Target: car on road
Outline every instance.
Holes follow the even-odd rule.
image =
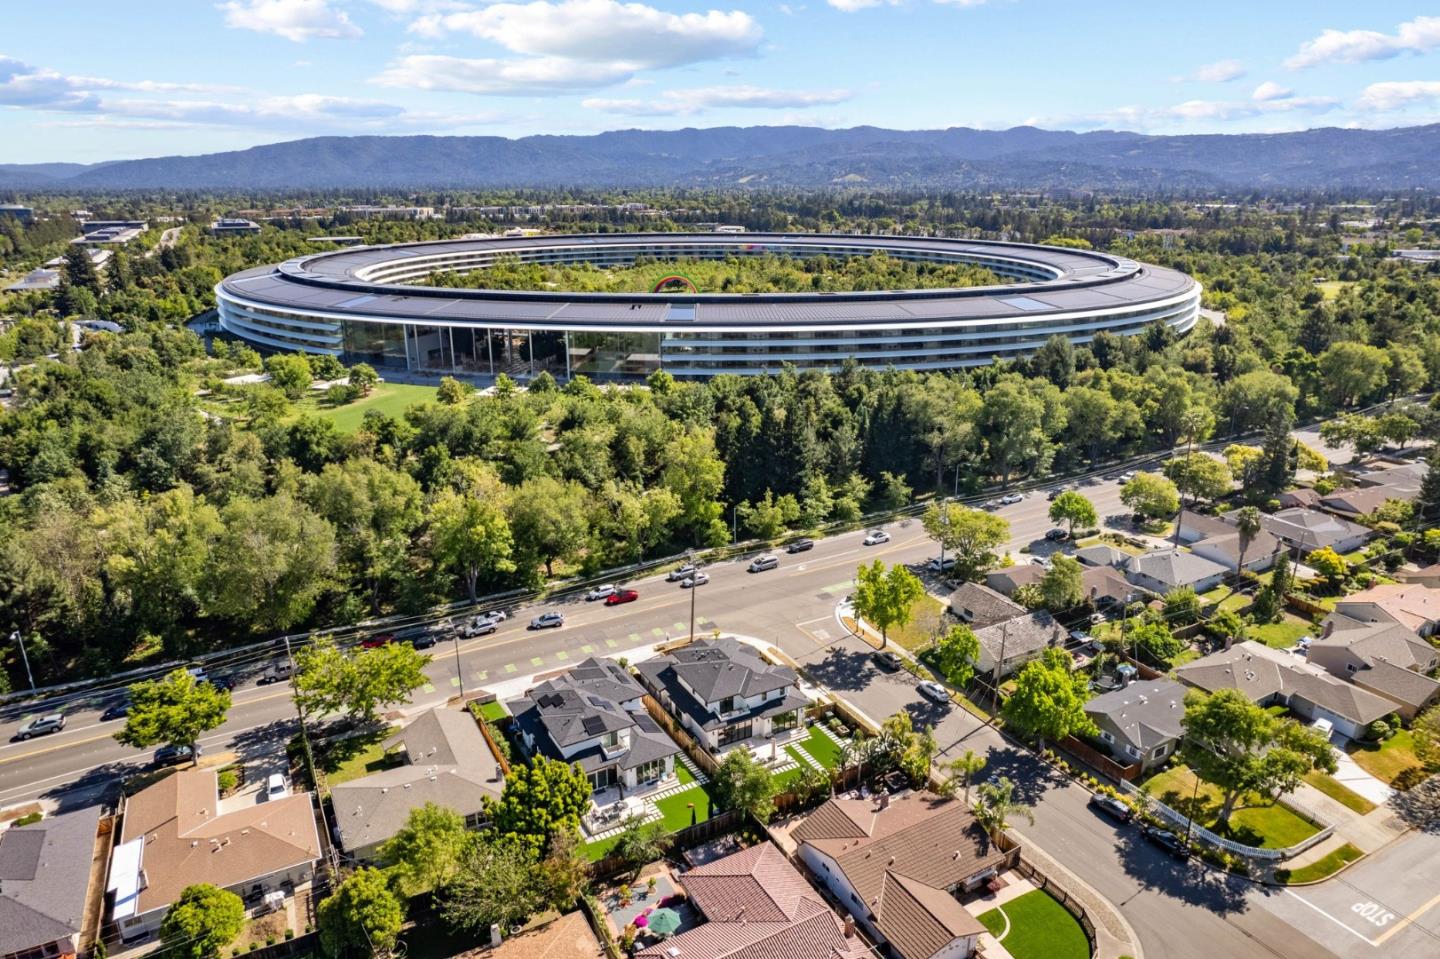
[[[1053,501],[1059,497],[1062,494],[1067,491],[1067,487],[1057,487],[1048,491],[1047,496],[1047,501]]]
[[[982,504],[982,509],[991,510],[998,509],[1002,504],[1001,500],[997,499],[991,499]]]
[[[1048,570],[1052,565],[1050,560],[1042,556],[1032,556],[1029,562],[1033,565],[1037,565]]]
[[[407,640],[414,649],[426,649],[434,647],[438,641],[438,635],[433,629],[426,629],[407,638]]]
[[[1013,505],[1023,502],[1024,496],[1019,493],[1012,493],[1001,497],[999,502],[1003,505]]]
[[[264,799],[269,802],[289,797],[289,790],[288,785],[283,774],[275,773],[267,777],[264,793]]]
[[[682,581],[696,572],[696,566],[691,563],[686,563],[670,571],[666,577],[667,582],[675,582]]]
[[[590,590],[585,597],[586,601],[596,601],[606,599],[616,593],[616,587],[610,583],[605,585],[598,586]]]
[[[763,555],[755,558],[747,568],[748,572],[755,573],[778,568],[778,559],[772,555]]]
[[[949,557],[942,559],[938,557],[929,560],[926,568],[933,572],[946,572],[954,568],[957,562],[954,557]]]
[[[1142,828],[1142,834],[1144,838],[1165,852],[1180,859],[1188,859],[1190,854],[1188,847],[1183,838],[1168,830],[1151,825],[1147,825]]]
[[[889,534],[882,530],[872,530],[867,535],[863,541],[863,545],[869,546],[889,542],[891,538]]]
[[[465,638],[471,638],[496,632],[499,624],[505,618],[504,614],[497,611],[477,615],[464,625],[461,630],[461,636]]]
[[[902,661],[898,654],[890,651],[875,651],[871,657],[872,661],[878,666],[889,671],[899,671],[903,666]]]
[[[154,755],[154,763],[159,766],[171,766],[189,762],[203,753],[203,749],[198,745],[192,747],[184,745],[167,744],[158,748]]]
[[[786,553],[795,554],[813,549],[815,545],[814,539],[800,539],[791,542],[785,546]]]
[[[1121,823],[1127,823],[1131,821],[1134,815],[1132,809],[1120,799],[1096,793],[1091,795],[1087,804],[1098,813]]]
[[[361,647],[366,650],[379,648],[388,645],[397,639],[393,634],[385,633],[371,636],[361,641]]]
[[[951,701],[949,692],[944,686],[937,682],[927,680],[919,683],[916,688],[920,694],[937,703],[947,704]]]
[[[1045,539],[1054,542],[1062,542],[1068,540],[1070,535],[1068,531],[1059,527],[1048,530],[1045,534]]]
[[[233,692],[237,684],[235,677],[228,675],[222,676],[208,677],[205,681],[218,690],[229,692]]]
[[[557,628],[563,626],[565,621],[564,614],[558,611],[548,611],[534,618],[530,621],[529,628],[533,630],[549,628]]]
[[[1120,484],[1126,484],[1135,479],[1136,474],[1132,471],[1124,471],[1116,478]]]
[[[292,675],[293,667],[289,658],[272,663],[257,680],[257,685],[268,685],[288,681]]]
[[[65,716],[60,713],[50,713],[33,718],[20,726],[16,735],[17,739],[23,741],[34,737],[58,732],[64,729],[65,723]]]
[[[130,712],[132,705],[130,701],[127,699],[110,704],[102,713],[100,719],[102,722],[106,722],[118,719],[125,718]]]
[[[706,573],[697,571],[691,576],[681,581],[681,587],[686,589],[693,588],[707,584],[710,580]]]
[[[611,593],[605,600],[605,606],[613,606],[636,601],[639,597],[638,591],[634,589],[620,589]]]

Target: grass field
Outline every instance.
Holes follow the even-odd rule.
[[[1350,789],[1329,775],[1318,771],[1313,771],[1304,777],[1304,781],[1360,815],[1367,814],[1377,808],[1374,803]]]
[[[1221,791],[1213,785],[1202,781],[1197,794],[1195,776],[1183,764],[1157,774],[1144,784],[1143,789],[1177,811],[1190,816],[1197,822],[1235,841],[1263,848],[1287,848],[1318,832],[1317,827],[1281,805],[1271,803],[1264,797],[1257,795],[1243,796],[1232,814],[1227,829],[1215,829],[1215,821],[1224,800]]]
[[[1423,766],[1415,755],[1412,734],[1407,730],[1401,730],[1380,744],[1351,742],[1347,747],[1347,751],[1352,759],[1367,772],[1398,788],[1409,788],[1423,772]]]
[[[921,596],[912,607],[910,620],[905,626],[892,628],[888,634],[889,641],[897,643],[914,654],[928,647],[935,638],[944,610],[943,604],[927,594]]]
[[[709,820],[713,802],[706,787],[694,783],[693,777],[677,763],[676,768],[683,781],[692,783],[691,787],[657,801],[655,805],[662,817],[661,821],[667,833],[677,832],[691,826],[691,810],[687,804],[693,803],[695,808],[695,823],[700,823]],[[603,839],[584,844],[581,848],[582,854],[592,861],[600,860],[617,844],[620,833]]]
[[[1289,614],[1285,614],[1282,620],[1277,623],[1246,627],[1246,638],[1254,640],[1276,649],[1284,649],[1292,647],[1302,636],[1315,634],[1315,628],[1312,623]]]
[[[437,391],[435,387],[403,384],[381,383],[367,396],[343,406],[331,406],[318,394],[304,397],[294,405],[296,415],[303,413],[329,419],[343,432],[352,432],[359,428],[367,411],[374,410],[398,418],[412,405],[435,400]]]
[[[1313,284],[1315,288],[1320,291],[1324,300],[1328,302],[1336,299],[1344,288],[1351,286],[1353,281],[1327,280]]]
[[[325,744],[318,757],[328,783],[332,787],[364,776],[397,764],[398,760],[387,756],[381,744],[392,730],[383,729],[361,736],[353,737]]]
[[[1001,945],[1015,959],[1088,959],[1090,954],[1088,939],[1078,921],[1048,893],[1038,889],[1015,898],[1002,906],[982,914],[977,918],[993,936],[1002,937]]]
[[[508,714],[503,704],[497,700],[481,705],[481,715],[488,721],[493,723],[505,718]]]
[[[1351,844],[1344,845],[1312,863],[1294,870],[1280,869],[1275,870],[1275,877],[1279,882],[1291,885],[1317,881],[1328,877],[1339,871],[1344,866],[1363,857],[1363,851]]]
[[[840,747],[828,736],[821,732],[818,726],[812,726],[804,739],[797,741],[794,746],[807,752],[817,762],[828,769],[835,769],[839,761],[840,755]]]

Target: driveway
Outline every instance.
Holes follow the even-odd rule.
[[[1332,736],[1337,762],[1337,771],[1334,775],[1335,779],[1351,790],[1377,805],[1383,805],[1389,801],[1395,792],[1389,785],[1370,774],[1358,765],[1343,749],[1344,738],[1336,734]]]

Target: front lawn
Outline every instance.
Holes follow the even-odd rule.
[[[399,764],[399,758],[387,754],[381,744],[393,732],[388,729],[381,729],[361,735],[327,742],[317,749],[317,760],[324,771],[328,784],[332,787]]]
[[[480,709],[482,717],[487,721],[495,724],[509,715],[502,703],[497,700],[483,704]]]
[[[1350,789],[1331,776],[1320,771],[1313,771],[1304,777],[1304,781],[1360,815],[1368,814],[1376,808],[1376,804]]]
[[[1245,637],[1262,643],[1274,649],[1287,649],[1294,646],[1302,636],[1314,634],[1315,628],[1313,624],[1296,616],[1285,614],[1281,621],[1277,623],[1246,627]]]
[[[1292,885],[1315,882],[1333,875],[1346,865],[1363,857],[1363,851],[1351,844],[1347,843],[1323,857],[1305,866],[1292,870],[1284,868],[1275,870],[1275,878],[1283,884]]]
[[[1242,797],[1232,813],[1227,828],[1216,828],[1215,821],[1224,799],[1218,788],[1207,782],[1201,782],[1196,793],[1196,776],[1183,764],[1154,775],[1144,784],[1143,790],[1220,835],[1245,844],[1265,848],[1287,848],[1318,832],[1318,828],[1292,811],[1257,794]]]
[[[1090,953],[1088,940],[1079,922],[1057,901],[1046,892],[1038,889],[1020,896],[1001,906],[981,914],[978,919],[1015,959],[1089,959]]]
[[[906,625],[895,627],[889,630],[887,639],[891,642],[897,643],[914,654],[930,646],[937,637],[945,609],[943,604],[930,595],[924,594],[912,605],[910,618]]]
[[[1346,747],[1348,754],[1365,771],[1396,788],[1409,788],[1417,783],[1423,775],[1423,766],[1415,755],[1413,739],[1410,730],[1401,730],[1380,743],[1362,743],[1351,741]]]

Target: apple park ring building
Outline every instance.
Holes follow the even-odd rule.
[[[263,349],[331,354],[347,361],[421,372],[527,377],[546,370],[558,378],[582,374],[597,380],[637,379],[661,368],[678,377],[773,373],[783,368],[838,370],[848,358],[872,368],[939,370],[976,366],[1033,352],[1055,334],[1084,345],[1100,331],[1134,335],[1157,321],[1185,333],[1197,322],[1201,285],[1181,272],[1101,252],[993,241],[828,234],[650,233],[451,240],[353,248],[317,253],[231,275],[215,287],[221,328]],[[1004,279],[1004,284],[961,288],[809,293],[694,293],[585,293],[497,290],[415,285],[432,273],[483,271],[502,256],[524,263],[623,267],[655,259],[657,280],[684,280],[668,271],[666,261],[772,255],[798,258],[866,256],[881,252],[898,260],[983,266]]]

